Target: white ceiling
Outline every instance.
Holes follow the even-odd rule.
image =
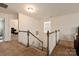
[[[58,16],[72,13],[76,13],[79,12],[79,4],[75,3],[74,5],[74,3],[70,4],[64,3],[63,4],[59,3],[60,4],[56,3],[58,4],[54,3],[37,3],[33,4],[35,3],[31,4],[29,4],[25,3],[27,4],[23,3],[7,3],[8,7],[7,9],[1,8],[0,6],[0,12],[11,13],[12,14],[16,14],[20,12],[21,13],[23,13],[28,14],[28,11],[27,13],[26,8],[30,5],[35,7],[36,11],[33,13],[29,13],[30,17],[31,16],[39,18],[52,17],[50,16],[54,17],[52,16]]]

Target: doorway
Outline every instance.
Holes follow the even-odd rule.
[[[0,18],[0,41],[1,43],[4,39],[5,35],[5,19],[4,18]]]
[[[10,23],[11,35],[11,40],[16,40],[17,42],[18,38],[18,19],[12,19],[11,21],[10,19]]]

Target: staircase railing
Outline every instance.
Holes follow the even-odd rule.
[[[29,34],[30,34],[34,37],[40,42],[41,42],[42,46],[42,52],[43,50],[43,40],[42,42],[39,38],[29,31],[20,31],[18,32],[23,32],[27,33],[27,47],[29,47]]]
[[[54,33],[56,34],[55,36],[56,44],[57,46],[57,31],[58,32],[61,30],[56,30],[54,31],[49,33],[49,31],[47,31],[47,54],[49,57],[49,36]]]
[[[27,31],[19,30],[19,32],[22,32],[27,33],[27,47],[29,47],[29,32]]]
[[[57,46],[57,32],[61,31],[60,30],[56,30],[54,31],[49,33],[50,36],[51,34],[55,33],[56,44]]]
[[[43,41],[42,41],[32,33],[29,31],[29,35],[30,34],[34,37],[40,42],[41,42],[42,46],[42,51],[43,49]]]

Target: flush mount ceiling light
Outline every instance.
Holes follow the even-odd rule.
[[[30,12],[33,12],[33,8],[28,8],[29,13]]]
[[[30,7],[28,7],[27,10],[29,12],[34,12],[34,8]]]
[[[35,13],[35,7],[32,5],[27,5],[26,8],[27,12],[33,13],[34,11]]]

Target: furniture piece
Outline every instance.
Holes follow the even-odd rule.
[[[15,28],[11,28],[11,33],[17,35],[18,33]]]
[[[74,48],[76,49],[76,53],[78,57],[79,55],[79,26],[77,30],[76,40],[74,40]]]

